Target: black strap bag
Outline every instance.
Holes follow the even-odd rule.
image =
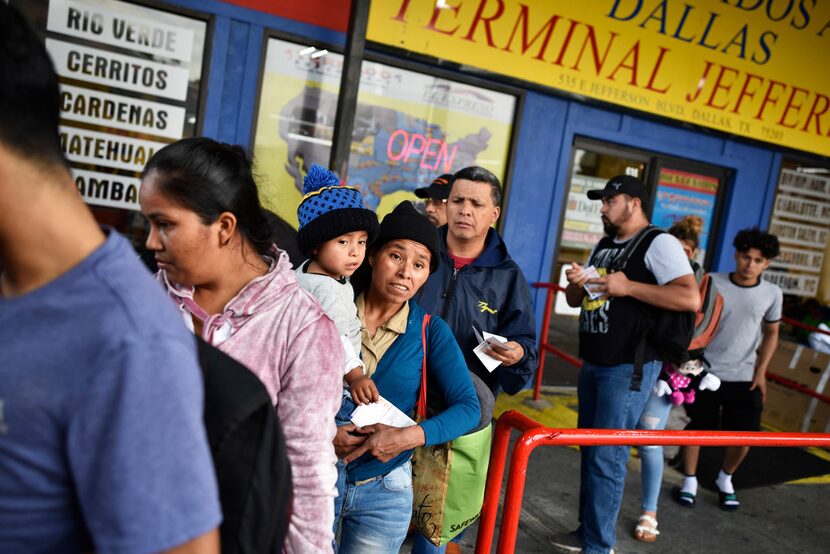
[[[250,370],[222,352],[199,339],[199,359],[204,379],[205,405],[204,421],[216,473],[223,516],[220,528],[222,554],[242,554],[281,553],[291,512],[292,494],[291,472],[284,439],[274,407],[264,386]]]
[[[661,309],[641,302],[641,306],[647,313],[650,323],[635,348],[634,367],[630,390],[635,391],[641,390],[643,367],[646,361],[647,349],[649,345],[658,356],[660,361],[681,365],[690,359],[688,351],[695,329],[695,313]],[[629,241],[622,253],[609,267],[609,272],[623,271],[632,255],[646,237],[666,232],[650,224]]]

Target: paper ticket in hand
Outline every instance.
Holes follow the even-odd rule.
[[[486,332],[486,331],[481,334],[474,328],[475,335],[479,343],[473,351],[488,371],[491,372],[501,364],[501,361],[494,358],[485,353],[486,349],[500,348],[513,349],[508,346],[498,346],[509,341],[504,337]]]
[[[591,300],[595,300],[603,296],[605,294],[597,289],[598,285],[597,284],[585,283],[584,288],[586,292]],[[584,272],[588,277],[588,279],[600,278],[599,274],[594,266],[591,265],[584,268]]]
[[[377,402],[358,405],[351,415],[351,421],[358,427],[363,427],[379,423],[400,428],[416,425],[416,422],[409,417],[386,399],[381,396]]]

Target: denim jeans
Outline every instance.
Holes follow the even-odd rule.
[[[435,546],[420,533],[416,531],[413,534],[413,545],[411,554],[441,554],[447,551],[447,545],[441,546]],[[466,528],[449,542],[459,543],[466,532]]]
[[[641,459],[642,511],[656,511],[658,502],[664,467],[663,446],[639,446],[639,454]],[[665,428],[666,422],[672,406],[668,395],[660,396],[651,393],[636,428],[646,430],[661,430]]]
[[[335,515],[334,530],[336,538],[339,530],[340,534],[335,550],[341,554],[397,554],[405,539],[412,513],[412,488],[411,465],[408,461],[384,476],[353,484],[347,483],[345,465],[341,462],[337,462],[338,474],[337,487],[338,495],[335,499]]]
[[[586,554],[606,554],[614,546],[616,538],[616,522],[620,509],[630,448],[626,446],[599,446],[595,447],[581,447],[580,516],[580,525],[578,533],[583,543],[582,552]],[[578,382],[578,427],[602,429],[634,429],[643,411],[644,406],[660,370],[660,362],[655,361],[644,364],[641,391],[630,391],[633,365],[601,366],[586,362],[580,372]]]

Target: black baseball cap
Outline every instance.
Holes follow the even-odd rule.
[[[429,186],[415,189],[414,194],[419,198],[428,198],[442,200],[448,199],[453,180],[453,174],[444,174],[435,178]]]
[[[626,194],[631,197],[639,198],[643,203],[647,201],[648,195],[644,183],[638,178],[628,175],[619,175],[612,178],[608,181],[603,189],[595,189],[587,191],[588,198],[592,200],[597,200],[614,196],[621,194]]]

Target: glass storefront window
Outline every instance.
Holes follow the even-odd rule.
[[[516,100],[515,96],[455,81],[375,62],[363,60],[347,180],[362,191],[368,206],[382,216],[403,199],[416,200],[410,191],[428,184],[440,174],[453,172],[470,165],[480,165],[493,171],[502,181],[506,174]],[[265,206],[296,227],[296,209],[302,198],[302,180],[312,162],[328,167],[343,55],[319,48],[271,37],[267,42],[254,139],[254,151],[261,197]]]
[[[61,92],[61,115],[60,140],[77,186],[85,201],[91,205],[97,220],[128,234],[137,244],[143,240],[144,222],[138,211],[139,174],[153,153],[171,142],[197,133],[207,29],[207,17],[201,19],[119,0],[29,0],[13,3],[42,34],[60,80]]]

